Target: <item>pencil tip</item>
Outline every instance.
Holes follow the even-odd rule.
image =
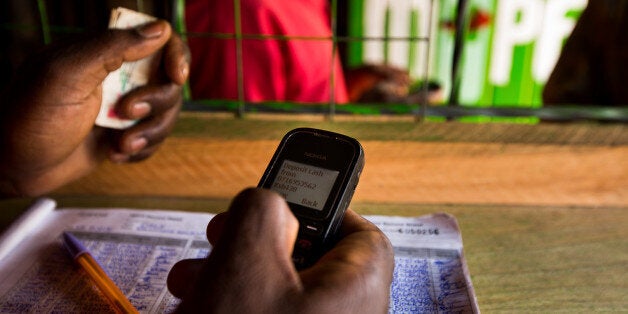
[[[83,253],[87,252],[87,250],[81,243],[72,233],[64,231],[62,235],[64,245],[67,250],[72,257],[72,258],[76,258],[79,255]]]

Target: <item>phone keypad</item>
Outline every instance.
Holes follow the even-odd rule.
[[[316,255],[319,249],[316,242],[312,239],[306,236],[299,236],[295,244],[292,259],[297,269],[301,269],[305,268],[309,266],[316,261],[317,257]]]
[[[309,222],[303,225],[305,226],[302,229],[303,233],[309,234],[314,236],[318,235],[323,232],[322,227],[323,227],[322,224],[315,222]]]
[[[306,239],[299,239],[297,242],[297,244],[298,248],[302,251],[309,251],[312,247],[312,243],[310,240]]]

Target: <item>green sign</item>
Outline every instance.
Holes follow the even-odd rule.
[[[586,5],[587,0],[470,0],[466,19],[467,23],[461,67],[460,104],[471,106],[505,106],[538,107],[541,103],[541,92],[558,58],[565,40],[571,32],[581,12]],[[361,37],[368,39],[349,43],[349,64],[375,63],[388,64],[408,69],[415,81],[427,79],[441,83],[445,95],[449,95],[451,84],[451,72],[457,0],[350,0],[349,23],[350,36]]]

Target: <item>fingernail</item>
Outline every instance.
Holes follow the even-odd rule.
[[[189,65],[187,61],[185,60],[184,59],[181,63],[180,67],[180,71],[183,79],[186,81],[189,73]]]
[[[158,37],[162,35],[164,31],[164,24],[159,22],[151,22],[149,23],[141,26],[137,28],[137,33],[141,35],[142,37],[147,38],[154,38]]]
[[[135,153],[139,152],[142,149],[146,146],[148,142],[146,138],[142,137],[138,137],[140,138],[136,138],[131,141],[131,150]]]
[[[113,162],[114,163],[123,163],[128,161],[130,157],[129,155],[120,153],[110,153],[109,158],[109,160]]]
[[[151,106],[149,103],[145,102],[138,102],[133,105],[132,110],[132,116],[135,118],[141,118],[147,115],[151,110]]]

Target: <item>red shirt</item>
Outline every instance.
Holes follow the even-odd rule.
[[[241,0],[242,58],[243,89],[245,101],[254,102],[264,101],[329,102],[332,76],[334,81],[334,95],[336,102],[343,103],[348,101],[344,78],[337,53],[332,61],[332,46],[330,22],[327,0]],[[235,22],[233,0],[187,0],[186,5],[186,24],[188,35],[188,42],[192,56],[190,78],[192,96],[196,99],[238,99],[236,43],[235,39],[210,37],[206,33],[216,33],[232,36],[235,32]],[[302,38],[286,40],[282,38],[250,38],[258,35],[298,36]]]

